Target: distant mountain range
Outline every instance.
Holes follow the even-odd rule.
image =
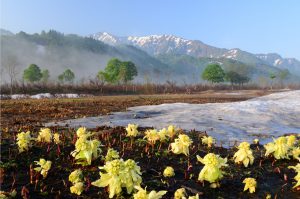
[[[189,40],[181,38],[176,36],[170,35],[154,35],[138,37],[132,36],[125,37],[121,37],[115,36],[106,32],[102,32],[91,35],[92,39],[93,38],[114,46],[122,44],[126,44],[135,46],[147,52],[151,55],[171,54],[180,55],[187,55],[192,56],[198,58],[208,57],[209,58],[226,58],[236,60],[244,63],[258,66],[267,65],[275,67],[281,69],[288,69],[292,73],[300,74],[300,63],[297,59],[293,58],[283,58],[279,55],[274,53],[264,54],[254,54],[238,49],[239,48],[231,49],[219,48],[208,45],[200,41],[196,40]]]
[[[106,33],[99,33],[83,37],[73,34],[63,34],[53,30],[48,32],[43,31],[39,34],[28,34],[22,31],[16,34],[14,34],[9,31],[0,29],[1,51],[1,67],[7,65],[7,57],[14,57],[20,70],[19,75],[21,79],[22,72],[29,64],[34,63],[43,69],[48,68],[52,79],[56,79],[59,74],[68,67],[74,71],[78,81],[95,78],[98,71],[104,69],[108,60],[115,57],[125,61],[132,61],[136,64],[139,74],[135,81],[141,82],[150,81],[150,82],[163,83],[168,80],[180,83],[196,83],[202,81],[201,74],[205,67],[211,63],[217,63],[221,65],[225,71],[233,70],[242,73],[246,73],[254,81],[263,78],[268,82],[270,73],[278,74],[287,68],[290,73],[288,81],[300,81],[300,64],[298,60],[294,59],[286,59],[277,54],[253,54],[237,49],[228,49],[213,47],[196,40],[188,40],[178,37],[170,35],[156,35],[141,37],[119,37]]]

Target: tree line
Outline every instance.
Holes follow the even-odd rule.
[[[235,84],[242,85],[249,82],[250,81],[250,77],[249,77],[245,74],[239,73],[235,71],[229,71],[225,72],[220,65],[216,64],[209,64],[205,69],[202,74],[202,79],[206,80],[211,82],[211,84],[216,83],[224,82],[225,81],[230,82],[232,86]]]
[[[114,59],[109,60],[105,69],[98,72],[97,77],[100,81],[105,82],[112,84],[117,84],[121,83],[126,84],[134,79],[138,74],[137,68],[133,62],[129,61],[121,61],[116,58],[112,58]],[[30,64],[23,72],[23,79],[28,82],[32,83],[37,82],[42,82],[47,83],[50,77],[50,74],[48,69],[41,70],[40,67],[35,64]],[[74,72],[70,69],[66,69],[63,73],[59,74],[57,78],[60,83],[73,83],[75,76]]]
[[[122,61],[116,58],[111,58],[108,62],[104,70],[100,70],[96,75],[97,79],[102,84],[106,83],[116,85],[123,84],[127,84],[131,81],[138,75],[138,71],[136,66],[133,62],[129,61]],[[202,79],[211,82],[211,85],[224,82],[229,82],[233,88],[234,85],[242,86],[250,81],[250,78],[245,71],[230,70],[224,71],[222,67],[218,63],[208,64],[204,70],[201,75]],[[50,73],[48,69],[41,70],[41,68],[35,64],[30,64],[23,72],[23,77],[24,81],[31,83],[39,82],[46,83],[50,80]],[[57,76],[58,83],[73,83],[75,79],[75,73],[71,69],[67,69]],[[277,74],[272,73],[268,74],[271,81],[271,90],[273,83],[274,79],[278,77],[280,81],[286,78],[290,75],[289,70],[284,70]],[[11,82],[11,94],[12,92],[13,80],[16,73],[14,73],[15,69],[8,70]],[[15,63],[11,63],[8,68],[12,66],[17,65]]]

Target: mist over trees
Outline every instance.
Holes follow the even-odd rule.
[[[67,82],[68,83],[73,83],[74,79],[75,79],[75,75],[73,71],[69,69],[66,69],[63,73],[58,76],[58,78],[59,82],[63,83]]]
[[[48,69],[44,69],[43,71],[42,69],[42,76],[41,80],[43,83],[47,83],[49,81],[50,75],[49,70]]]
[[[241,74],[237,72],[233,71],[229,71],[225,73],[225,80],[231,83],[232,87],[235,84],[242,85],[249,82],[250,80],[250,78],[245,74]]]
[[[271,83],[283,86],[289,81],[294,81],[295,77],[289,71],[263,65],[258,67],[253,65],[246,64],[236,60],[224,58],[214,58],[202,57],[198,58],[187,55],[167,54],[163,54],[151,56],[141,49],[128,45],[114,46],[110,46],[100,41],[87,37],[83,37],[72,34],[65,34],[52,30],[47,32],[43,31],[39,34],[29,34],[22,32],[8,36],[1,36],[1,83],[10,84],[12,89],[15,83],[23,83],[22,79],[26,83],[39,82],[44,84],[59,83],[86,83],[93,81],[97,78],[97,83],[120,84],[134,83],[157,84],[170,83],[180,85],[195,84],[204,83],[203,79],[215,84],[227,81],[234,85],[248,83],[262,83],[269,87]],[[32,63],[39,67],[42,77],[35,79],[29,78],[23,79],[23,71]],[[204,76],[198,75],[204,72],[206,66],[212,64],[216,64],[220,66],[223,71],[207,72]],[[75,77],[69,80],[69,76],[63,73],[69,68]],[[269,73],[273,73],[278,77],[273,80],[269,78]],[[113,67],[109,66],[109,62],[114,59],[117,59]]]
[[[5,71],[7,73],[9,77],[10,87],[10,94],[14,93],[13,92],[13,85],[14,83],[17,79],[17,75],[20,73],[18,65],[19,64],[16,56],[12,55],[7,55],[9,56],[3,57],[1,56],[1,85],[3,82],[3,75]],[[4,64],[2,64],[3,61]]]

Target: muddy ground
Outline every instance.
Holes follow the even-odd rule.
[[[1,128],[13,128],[16,130],[25,126],[31,125],[36,126],[40,126],[45,122],[56,121],[64,119],[72,119],[82,117],[104,115],[113,112],[125,111],[129,107],[144,105],[156,105],[164,103],[173,103],[177,102],[192,103],[216,103],[240,101],[272,93],[270,91],[256,90],[242,90],[237,91],[208,91],[190,95],[180,94],[158,95],[142,95],[102,96],[82,98],[72,99],[30,99],[8,100],[1,100],[1,107],[0,111],[1,115]]]

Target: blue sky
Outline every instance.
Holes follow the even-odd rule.
[[[40,32],[44,30],[54,29],[64,33],[75,33],[83,36],[102,31],[106,31],[116,35],[124,36],[131,35],[141,36],[152,34],[171,34],[190,39],[197,39],[214,46],[228,48],[239,48],[254,53],[261,53],[276,52],[285,57],[294,57],[300,60],[300,0],[252,0],[248,1],[236,0],[151,0],[102,0],[1,0],[1,28],[7,29],[15,33],[21,30],[30,33]]]

